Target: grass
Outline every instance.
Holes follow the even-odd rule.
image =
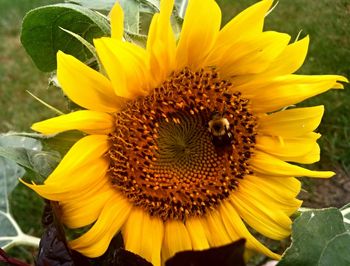
[[[34,65],[20,44],[19,36],[21,21],[26,12],[34,7],[53,2],[41,0],[32,1],[24,0],[0,0],[0,105],[1,109],[0,118],[0,132],[15,131],[29,131],[30,125],[34,122],[53,116],[53,112],[44,107],[30,96],[25,90],[29,90],[52,105],[64,111],[67,110],[61,92],[54,88],[48,86],[48,74],[41,73]],[[302,29],[302,36],[309,34],[311,38],[310,50],[306,62],[299,72],[305,74],[339,74],[350,77],[350,36],[348,32],[350,25],[350,2],[346,0],[320,0],[316,1],[300,0],[280,0],[276,9],[267,17],[265,29],[276,30],[289,33],[294,39]],[[322,125],[319,129],[323,136],[321,141],[322,151],[322,160],[318,167],[324,168],[339,169],[348,179],[350,168],[350,104],[350,95],[347,90],[342,91],[330,91],[317,98],[308,100],[305,105],[325,104],[326,110]],[[37,235],[41,235],[40,217],[42,202],[35,194],[19,185],[12,195],[11,204],[14,215],[25,232]],[[218,0],[224,11],[224,22],[228,21],[236,13],[256,1],[252,0],[236,1]]]

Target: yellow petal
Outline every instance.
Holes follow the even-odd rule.
[[[160,14],[154,14],[150,27],[147,43],[147,50],[150,55],[150,67],[154,82],[153,86],[155,87],[165,80],[168,75],[174,70],[175,57],[176,51],[176,43],[175,38],[170,22],[170,17],[172,12],[174,1],[170,0],[168,1],[161,1]]]
[[[106,203],[115,195],[115,188],[112,187],[110,183],[105,184],[97,189],[93,188],[80,197],[79,199],[60,203],[60,205],[62,208],[62,214],[61,218],[63,223],[70,228],[77,228],[85,226],[90,224],[96,220],[99,216]]]
[[[265,76],[270,75],[268,76],[276,75],[274,76],[280,75],[284,75],[293,73],[299,69],[303,64],[307,54],[309,43],[309,36],[306,37],[287,46],[283,52],[272,62],[268,68],[264,73]]]
[[[245,178],[249,179],[252,183],[253,182],[262,188],[265,188],[273,194],[277,194],[278,196],[276,197],[294,198],[299,194],[301,187],[301,182],[297,179],[293,177],[285,177],[281,178],[279,177],[263,176],[259,176],[247,175]]]
[[[316,143],[315,143],[312,149],[308,153],[301,156],[293,157],[285,157],[284,160],[287,161],[300,163],[305,164],[312,164],[319,161],[320,159],[320,146]]]
[[[206,65],[216,65],[220,60],[225,59],[224,56],[225,53],[229,53],[230,48],[235,46],[242,38],[246,38],[249,36],[255,37],[261,33],[263,29],[264,19],[266,14],[268,10],[271,6],[274,0],[267,0],[265,1],[261,1],[253,5],[246,9],[236,16],[221,29],[219,33],[215,44],[211,52],[206,60]]]
[[[301,205],[302,201],[298,200],[293,197],[288,197],[289,188],[285,186],[280,185],[279,188],[281,192],[277,194],[274,189],[270,189],[271,186],[262,186],[257,177],[253,178],[246,176],[243,181],[242,179],[239,184],[241,193],[249,195],[250,198],[256,201],[262,201],[263,198],[268,204],[270,209],[275,210],[280,210],[284,212],[289,216],[293,214]]]
[[[339,82],[345,82],[348,80],[341,76],[333,75],[307,76],[291,74],[291,75],[279,76],[268,82],[259,80],[254,80],[235,87],[235,90],[242,92],[243,96],[251,100],[251,107],[254,112],[270,112],[275,111],[290,105],[298,103],[306,99],[324,92],[330,89],[338,86]]]
[[[147,214],[144,220],[143,229],[142,241],[142,245],[141,256],[145,258],[153,264],[153,266],[161,266],[161,250],[163,241],[164,231],[164,226],[163,221],[155,217],[151,217]]]
[[[273,136],[292,137],[297,137],[302,136],[313,131],[317,128],[321,121],[324,111],[324,106],[314,106],[316,107],[296,108],[290,109],[283,111],[277,112],[266,116],[262,116],[259,120],[259,133]]]
[[[116,95],[126,98],[133,99],[138,96],[147,94],[149,88],[150,82],[148,62],[148,56],[145,50],[135,44],[120,41],[111,38],[103,37],[104,38],[94,39],[94,44],[99,57],[113,85]]]
[[[219,32],[221,21],[221,10],[214,0],[190,0],[188,4],[176,53],[176,57],[177,69],[181,69],[185,66],[189,66],[193,70],[195,70],[202,66],[205,58],[213,47]]]
[[[142,236],[142,226],[144,218],[144,211],[140,208],[133,208],[133,209],[130,214],[122,229],[122,233],[125,246],[126,250],[130,251],[136,254],[140,254],[140,253],[142,246],[141,240]]]
[[[90,230],[78,238],[73,240],[69,242],[70,247],[88,257],[92,257],[92,258],[100,256],[106,251],[112,239],[119,230],[126,220],[132,208],[126,199],[117,192],[115,194],[105,205],[95,224],[90,228]]]
[[[307,36],[300,40],[288,45],[269,65],[267,69],[261,73],[257,74],[253,74],[236,76],[231,79],[232,83],[238,86],[248,82],[252,80],[266,82],[275,76],[286,75],[291,74],[298,70],[302,65],[305,59],[307,53],[309,42],[309,37]]]
[[[205,230],[201,222],[202,218],[198,218],[194,217],[194,218],[187,219],[186,223],[186,227],[192,241],[192,245],[194,250],[200,250],[207,249],[210,247],[205,233]]]
[[[309,134],[301,136],[292,138],[288,138],[265,136],[257,136],[255,148],[265,152],[285,161],[301,163],[305,164],[309,163],[313,163],[319,160],[320,154],[320,150],[318,145],[316,142],[317,138],[310,138]]]
[[[271,251],[261,243],[252,235],[250,233],[239,216],[237,212],[228,201],[223,201],[219,209],[222,219],[227,231],[233,240],[236,239],[237,234],[241,237],[246,239],[247,243],[247,248],[255,250],[264,254],[276,260],[280,259],[280,255],[277,254]]]
[[[112,116],[106,113],[99,112],[95,111],[85,110],[73,112],[72,113],[56,117],[33,124],[31,128],[43,134],[50,134],[57,133],[70,130],[79,130],[89,134],[107,134],[112,132],[114,128],[114,120]]]
[[[109,149],[108,136],[104,135],[89,135],[77,141],[67,153],[64,157],[60,163],[47,179],[46,178],[45,185],[54,182],[60,182],[62,183],[67,182],[67,178],[68,178],[79,169],[84,166],[84,167],[91,164],[95,164],[96,161],[102,158]]]
[[[74,171],[61,176],[55,179],[50,177],[46,180],[44,185],[27,184],[27,183],[21,180],[21,182],[30,188],[43,197],[55,201],[61,201],[78,200],[94,188],[99,188],[106,183],[108,179],[105,177],[109,165],[107,161],[101,158],[94,160],[93,164],[86,165],[80,168],[74,169]]]
[[[63,90],[72,101],[85,108],[102,112],[116,112],[124,101],[122,98],[116,96],[109,80],[98,72],[90,68],[72,56],[59,51],[57,52],[57,78]]]
[[[125,247],[128,250],[143,257],[145,259],[150,262],[155,266],[161,266],[161,248],[163,240],[164,228],[163,221],[156,217],[150,217],[149,214],[140,208],[134,208],[131,213],[125,225],[122,230]]]
[[[206,214],[206,215],[201,221],[205,230],[206,235],[210,246],[218,247],[217,246],[225,245],[239,239],[239,238],[238,234],[235,239],[232,239],[229,235],[221,219],[221,217],[219,213],[215,210],[211,210],[211,211]]]
[[[111,11],[110,10],[110,15],[111,33],[111,37],[116,39],[118,40],[122,40],[123,36],[124,26],[124,14],[122,9],[118,2],[116,3],[115,3]]]
[[[217,46],[223,46],[230,45],[234,42],[238,41],[242,38],[246,37],[247,35],[254,36],[262,32],[264,23],[264,19],[267,13],[273,2],[273,0],[265,0],[257,3],[251,6],[240,13],[236,16],[222,28],[219,34],[217,41]]]
[[[222,49],[220,53],[216,55],[217,60],[212,62],[213,65],[217,66],[220,73],[224,78],[229,77],[249,74],[260,73],[267,69],[270,64],[281,54],[288,44],[291,37],[287,34],[276,32],[265,32],[253,37],[248,37]]]
[[[246,223],[247,223],[254,229],[260,233],[272,239],[280,240],[286,237],[290,234],[290,230],[292,221],[289,218],[284,212],[280,210],[276,210],[269,208],[268,202],[264,198],[257,201],[249,196],[240,191],[239,186],[238,189],[232,193],[230,197],[231,203]]]
[[[302,176],[312,177],[319,178],[328,178],[333,176],[335,172],[327,171],[313,171],[294,165],[287,163],[272,156],[259,151],[255,151],[253,157],[251,158],[250,163],[254,171],[263,175],[269,175],[279,177]]]
[[[165,223],[164,239],[162,253],[162,259],[163,265],[166,260],[173,256],[178,252],[188,250],[192,250],[192,246],[191,239],[187,230],[185,226],[181,221],[174,220],[170,220]]]

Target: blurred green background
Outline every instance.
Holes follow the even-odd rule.
[[[48,85],[49,74],[38,71],[21,45],[19,38],[22,18],[28,10],[43,5],[58,2],[45,0],[0,0],[0,128],[0,132],[17,131],[29,131],[32,123],[55,115],[52,111],[46,108],[29,95],[26,89],[53,106],[63,111],[67,111],[66,103],[61,92],[57,89]],[[302,29],[301,37],[310,34],[311,42],[307,59],[299,73],[308,74],[338,74],[350,77],[350,0],[280,0],[278,5],[272,13],[266,18],[265,30],[276,30],[289,33],[293,40]],[[304,105],[310,105],[325,104],[326,110],[322,125],[318,130],[323,136],[320,142],[322,149],[322,160],[315,167],[337,171],[336,177],[329,181],[305,181],[304,190],[301,196],[305,201],[305,206],[323,207],[328,206],[340,206],[350,201],[350,180],[349,176],[350,166],[350,95],[347,89],[328,92],[319,97],[307,101]],[[40,217],[42,201],[29,190],[20,185],[15,189],[11,199],[12,212],[25,232],[36,235],[41,235]],[[218,0],[224,13],[223,24],[241,10],[258,1],[252,0]],[[33,250],[20,248],[16,251],[26,253],[29,261]]]

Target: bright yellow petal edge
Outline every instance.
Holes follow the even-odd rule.
[[[81,130],[88,135],[76,143],[57,168],[42,185],[23,183],[45,198],[59,201],[63,214],[63,221],[68,227],[75,228],[92,224],[91,230],[69,243],[71,247],[89,257],[100,257],[107,249],[111,239],[121,230],[127,249],[138,254],[156,265],[164,265],[165,261],[177,252],[185,250],[199,250],[223,245],[242,238],[247,238],[247,248],[264,254],[275,259],[281,258],[257,240],[247,229],[246,224],[261,234],[278,241],[289,236],[292,222],[289,217],[302,205],[296,198],[300,190],[300,183],[294,176],[303,176],[325,178],[331,177],[334,173],[329,171],[311,171],[288,162],[311,163],[319,160],[319,147],[316,142],[320,135],[314,132],[320,123],[324,110],[323,106],[304,108],[292,108],[282,111],[278,110],[334,88],[342,88],[341,82],[349,82],[345,77],[334,75],[310,76],[293,74],[304,62],[309,42],[309,36],[291,44],[288,34],[263,31],[264,16],[273,4],[273,0],[262,0],[239,14],[220,30],[221,12],[214,0],[190,0],[183,27],[177,44],[169,21],[174,0],[162,0],[160,14],[155,14],[151,26],[146,49],[122,40],[123,15],[121,7],[117,3],[110,13],[112,36],[94,40],[98,55],[107,73],[107,77],[88,67],[73,57],[60,51],[57,55],[59,81],[64,91],[71,100],[86,109],[36,123],[31,128],[44,134],[52,134],[74,129]],[[258,120],[256,145],[250,163],[254,173],[244,176],[236,189],[213,210],[202,216],[191,217],[185,221],[171,220],[165,221],[131,204],[126,197],[110,184],[108,175],[106,153],[110,147],[107,135],[116,130],[113,115],[121,110],[124,103],[146,95],[166,80],[174,71],[187,67],[193,71],[212,66],[251,102],[251,109]]]

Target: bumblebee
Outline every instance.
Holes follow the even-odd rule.
[[[211,116],[211,120],[208,123],[208,127],[210,134],[211,132],[212,140],[214,146],[219,147],[228,147],[231,145],[232,137],[232,133],[228,130],[230,130],[230,124],[228,120],[217,112],[216,112]]]

